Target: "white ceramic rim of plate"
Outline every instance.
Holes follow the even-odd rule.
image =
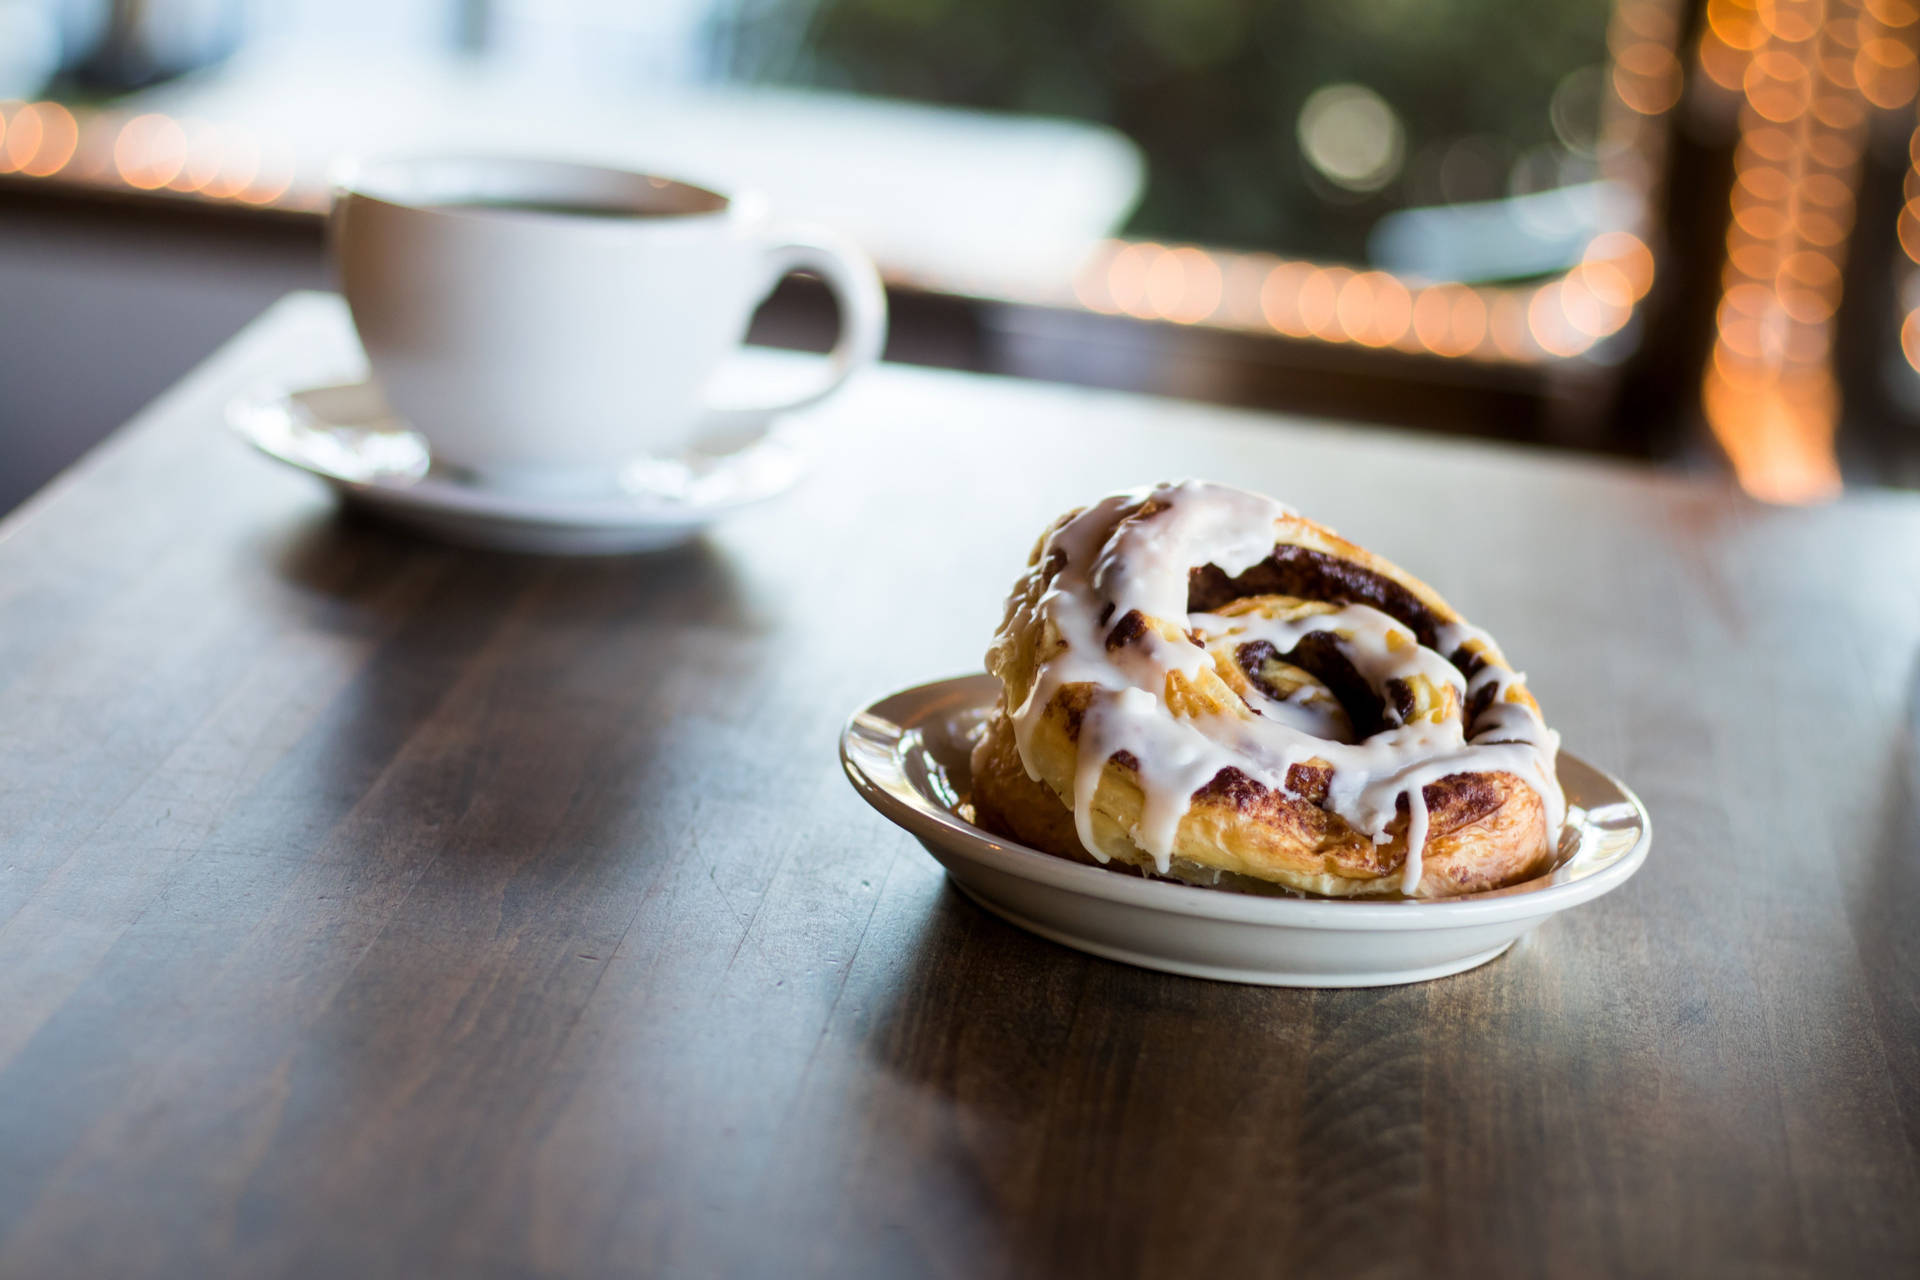
[[[789,490],[804,470],[804,455],[794,438],[764,414],[732,415],[757,418],[765,424],[758,434],[730,451],[709,455],[717,465],[759,469],[761,480],[717,501],[682,500],[638,491],[559,496],[485,488],[429,469],[418,475],[364,478],[329,469],[297,443],[299,431],[357,431],[413,434],[395,414],[352,422],[317,420],[296,405],[296,397],[328,391],[377,393],[368,382],[345,380],[256,389],[229,400],[225,417],[230,428],[262,454],[368,500],[390,505],[555,526],[607,527],[649,522],[680,524],[707,520],[769,499]]]
[[[1629,806],[1637,835],[1631,847],[1598,865],[1577,866],[1579,855],[1564,860],[1551,874],[1525,884],[1451,899],[1376,901],[1245,894],[1126,874],[1070,861],[991,835],[963,819],[915,785],[904,760],[911,738],[935,711],[949,715],[990,707],[1001,691],[997,679],[983,673],[929,682],[878,698],[850,716],[841,736],[841,761],[851,783],[869,804],[917,838],[970,844],[976,857],[989,857],[1014,875],[1077,893],[1135,906],[1212,919],[1284,927],[1338,930],[1431,930],[1545,917],[1596,898],[1625,882],[1644,861],[1651,843],[1651,819],[1640,799],[1615,777],[1562,751],[1559,768],[1613,789],[1608,804]]]

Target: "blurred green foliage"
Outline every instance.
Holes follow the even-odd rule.
[[[1550,170],[1542,185],[1585,177],[1578,139],[1557,138],[1548,105],[1568,74],[1605,64],[1606,0],[800,0],[740,0],[732,49],[734,75],[951,104],[1069,116],[1113,125],[1142,146],[1149,170],[1144,200],[1126,230],[1135,235],[1359,259],[1371,223],[1393,207],[1505,195],[1517,161],[1522,173]],[[1303,157],[1296,130],[1302,104],[1315,88],[1354,81],[1379,93],[1395,110],[1405,131],[1405,163],[1394,182],[1365,195],[1340,190],[1321,177]],[[1573,110],[1575,130],[1591,132],[1592,92]]]

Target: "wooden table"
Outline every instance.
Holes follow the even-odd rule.
[[[1896,1275],[1920,1265],[1920,692],[1920,502],[1876,493],[1817,510],[1765,510],[1722,488],[1579,460],[1064,389],[887,367],[816,414],[822,454],[812,482],[680,553],[571,563],[447,550],[337,516],[318,485],[251,455],[222,430],[221,405],[241,387],[350,367],[355,349],[332,299],[289,300],[0,528],[0,1273],[7,1276],[1138,1275]],[[1308,992],[1215,985],[1104,963],[1020,933],[958,898],[925,854],[856,799],[834,759],[839,724],[869,694],[977,667],[1005,590],[1046,519],[1111,487],[1189,473],[1271,490],[1417,571],[1506,643],[1571,748],[1635,784],[1656,818],[1654,854],[1635,881],[1475,972],[1410,988]]]

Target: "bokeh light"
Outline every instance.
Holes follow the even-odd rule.
[[[26,161],[38,155],[43,129],[36,105],[23,105],[7,119],[4,135],[0,135],[0,173],[12,173],[20,171]]]
[[[1699,48],[1699,66],[1712,83],[1739,90],[1737,180],[1731,195],[1714,346],[1702,383],[1702,407],[1741,484],[1752,494],[1777,502],[1816,501],[1840,490],[1840,472],[1834,445],[1840,413],[1839,386],[1832,369],[1833,327],[1841,303],[1848,233],[1852,226],[1869,113],[1912,102],[1919,77],[1909,36],[1897,31],[1914,23],[1913,0],[1708,0]],[[1909,190],[1897,232],[1909,256],[1920,262],[1920,209]]]
[[[13,114],[0,141],[0,173],[16,173],[29,177],[50,177],[62,171],[75,155],[79,136],[77,123],[68,109],[54,101],[21,104]]]
[[[158,189],[174,179],[186,162],[187,138],[184,129],[170,117],[158,114],[145,114],[129,120],[122,128],[115,142],[114,163],[121,180],[130,186],[144,190]]]
[[[1261,314],[1268,325],[1276,332],[1293,338],[1305,338],[1311,334],[1300,306],[1306,281],[1315,269],[1308,264],[1299,262],[1284,262],[1272,268],[1263,281],[1260,296]]]
[[[1195,324],[1207,319],[1219,308],[1222,300],[1223,273],[1212,257],[1200,248],[1186,246],[1162,252],[1148,268],[1146,287],[1148,301],[1156,316],[1182,324]]]
[[[1299,302],[1301,316],[1309,335],[1328,341],[1341,341],[1345,336],[1338,319],[1338,301],[1341,288],[1355,273],[1349,269],[1335,266],[1315,268],[1302,283]]]
[[[1152,314],[1147,302],[1147,272],[1160,247],[1151,243],[1135,243],[1122,248],[1113,258],[1107,271],[1108,295],[1115,309],[1137,318],[1148,318]]]
[[[1525,359],[1533,348],[1528,319],[1530,300],[1514,290],[1502,290],[1494,294],[1488,316],[1488,334],[1495,348],[1510,359]]]
[[[233,199],[250,186],[259,170],[261,155],[259,140],[249,133],[231,134],[223,141],[214,175],[201,185],[201,194],[218,199]]]
[[[1669,47],[1651,40],[1640,40],[1617,51],[1614,66],[1613,87],[1621,102],[1634,111],[1644,115],[1653,115],[1667,112],[1678,102],[1683,86],[1683,74],[1677,59]]]
[[[1370,193],[1383,188],[1397,176],[1402,165],[1405,145],[1404,130],[1392,107],[1376,92],[1360,84],[1343,83],[1324,86],[1309,96],[1301,110],[1296,131],[1303,154],[1318,173],[1328,181],[1351,192]]]

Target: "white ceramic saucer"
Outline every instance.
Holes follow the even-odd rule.
[[[611,554],[658,549],[686,541],[723,516],[790,489],[804,469],[801,450],[763,413],[715,413],[703,427],[701,449],[673,459],[644,459],[609,477],[604,492],[560,495],[520,493],[484,487],[434,466],[426,441],[395,416],[371,384],[355,383],[288,391],[274,390],[243,397],[229,405],[228,422],[242,438],[271,458],[321,478],[349,502],[446,541],[496,549],[561,554]]]
[[[992,676],[977,675],[929,683],[882,699],[852,716],[841,737],[841,760],[856,790],[879,811],[918,838],[968,897],[1019,927],[1080,950],[1143,967],[1203,978],[1276,986],[1359,987],[1415,982],[1459,972],[1495,959],[1523,934],[1552,915],[1602,895],[1626,881],[1644,860],[1650,844],[1651,822],[1639,799],[1612,777],[1562,751],[1557,768],[1570,805],[1556,866],[1547,876],[1510,888],[1443,901],[1358,901],[1255,895],[1184,885],[1067,861],[996,837],[970,824],[957,812],[970,787],[969,751],[1000,690]]]

